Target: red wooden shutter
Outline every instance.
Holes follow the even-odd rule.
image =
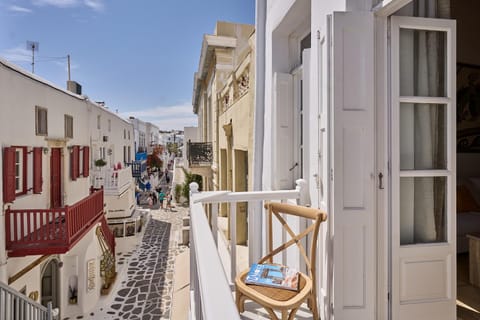
[[[3,170],[3,203],[13,202],[15,199],[16,190],[15,187],[15,148],[11,147],[4,147]]]
[[[39,147],[35,147],[33,150],[33,193],[38,194],[42,192],[42,149],[44,148]]]
[[[88,177],[89,175],[89,148],[88,146],[84,146],[83,149],[83,177]]]
[[[72,180],[76,180],[79,176],[79,146],[73,146],[71,154],[71,178]]]

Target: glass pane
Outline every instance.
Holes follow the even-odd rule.
[[[446,177],[409,177],[400,179],[400,245],[408,245],[426,243],[443,242],[447,242],[446,227]]]
[[[446,32],[408,29],[400,29],[400,96],[407,96],[446,97],[446,82],[447,78],[446,69]]]
[[[447,118],[446,105],[428,104],[420,104],[402,103],[400,106],[400,170],[407,170],[446,169],[447,131]]]

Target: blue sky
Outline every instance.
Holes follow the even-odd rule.
[[[161,130],[179,129],[198,124],[192,110],[191,101],[193,86],[193,73],[197,72],[203,34],[213,34],[216,20],[254,24],[255,12],[255,0],[0,0],[0,56],[31,72],[31,52],[26,49],[26,41],[35,41],[39,43],[39,51],[35,53],[35,74],[64,88],[68,77],[66,55],[71,54],[71,79],[81,83],[83,94],[96,101],[104,101],[110,109],[126,117],[131,115],[159,126]]]

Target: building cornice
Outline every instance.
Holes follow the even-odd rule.
[[[198,70],[194,75],[194,85],[192,101],[193,111],[196,115],[198,113],[198,109],[199,99],[201,87],[201,82],[204,81],[209,69],[213,59],[213,54],[216,48],[236,48],[237,44],[237,39],[232,37],[221,36],[211,35],[204,35],[202,46],[201,53]]]

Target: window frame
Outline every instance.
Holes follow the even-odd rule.
[[[35,132],[37,136],[48,136],[48,109],[40,106],[35,106]],[[41,112],[45,112],[45,116],[44,133],[42,130],[42,125],[40,117]]]
[[[27,153],[27,146],[12,146],[15,150],[15,161],[14,165],[15,169],[15,196],[27,194],[27,186],[28,182],[27,169],[28,164]],[[21,160],[18,164],[20,166],[19,171],[17,176],[17,152],[19,153]],[[17,179],[21,180],[19,186],[17,186]]]
[[[73,116],[66,114],[64,116],[64,129],[65,138],[68,138],[73,139],[73,129],[74,131],[73,122]],[[69,131],[69,124],[71,125],[70,130],[70,132]],[[70,121],[71,121],[71,123],[67,122]],[[70,134],[69,136],[69,132]]]

